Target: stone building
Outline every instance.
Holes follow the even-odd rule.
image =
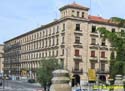
[[[117,32],[123,30],[124,32],[125,28],[119,28],[118,25],[109,22],[109,20],[98,16],[91,16],[88,14],[89,8],[80,5],[75,3],[74,3],[63,6],[59,9],[61,15],[60,19],[54,21],[46,25],[42,25],[42,26],[38,28],[21,35],[9,40],[5,42],[5,55],[4,70],[6,73],[10,73],[9,72],[13,75],[24,76],[30,76],[31,72],[34,79],[36,75],[36,69],[37,67],[38,69],[40,60],[47,57],[53,57],[57,58],[59,62],[63,65],[63,68],[67,69],[72,74],[75,79],[73,79],[73,85],[77,83],[83,83],[83,82],[88,80],[88,70],[90,69],[94,69],[96,73],[97,74],[101,73],[99,78],[107,79],[107,77],[109,70],[109,63],[111,51],[110,49],[112,48],[110,43],[106,39],[100,38],[100,34],[95,30],[99,27],[104,27],[109,30],[113,32]]]
[[[1,45],[0,43],[0,73],[3,73],[3,68],[4,56],[4,45]]]

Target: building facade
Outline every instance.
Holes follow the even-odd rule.
[[[61,15],[60,19],[54,21],[46,25],[42,25],[42,26],[36,29],[16,37],[5,42],[5,53],[4,70],[6,74],[11,73],[9,74],[20,76],[30,76],[31,72],[34,79],[36,76],[36,70],[39,66],[40,62],[41,59],[50,57],[54,57],[58,59],[59,63],[61,63],[65,69],[69,70],[69,71],[76,79],[76,83],[81,83],[87,80],[88,80],[88,73],[89,69],[94,69],[96,73],[96,74],[100,73],[102,78],[107,79],[108,74],[109,70],[109,63],[111,51],[111,45],[107,39],[105,39],[101,38],[99,32],[95,30],[99,27],[104,27],[110,31],[115,32],[122,31],[120,30],[125,30],[124,28],[119,28],[116,24],[112,23],[110,23],[108,19],[105,19],[101,17],[95,16],[91,16],[88,14],[89,8],[80,5],[75,3],[71,3],[73,4],[66,5],[62,7],[59,9],[61,14]]]
[[[0,43],[0,73],[3,73],[3,68],[4,56],[4,45],[1,45]]]

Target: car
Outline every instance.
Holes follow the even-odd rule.
[[[35,83],[35,79],[28,79],[28,83]]]
[[[2,86],[2,79],[0,79],[0,86]]]

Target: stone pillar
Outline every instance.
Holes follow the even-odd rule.
[[[122,78],[122,75],[116,75],[114,85],[114,91],[124,91]]]
[[[68,71],[64,70],[55,70],[54,72],[53,70],[53,75],[54,77],[52,79],[52,84],[50,88],[50,91],[71,91],[71,86],[69,84],[70,78],[69,80],[69,75]]]

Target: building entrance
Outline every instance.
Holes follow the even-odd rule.
[[[72,83],[72,87],[79,84],[80,86],[80,76],[75,74],[76,75],[73,75]]]

